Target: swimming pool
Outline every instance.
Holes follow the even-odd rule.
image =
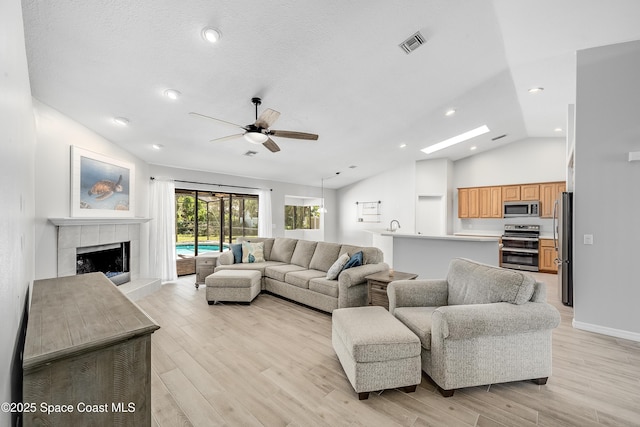
[[[188,244],[176,243],[176,254],[186,256],[195,256],[195,247],[194,243]],[[202,244],[198,244],[198,254],[200,255],[204,253],[211,252],[219,252],[219,245],[215,244],[210,244],[204,243]],[[228,244],[223,244],[223,251],[229,250]]]

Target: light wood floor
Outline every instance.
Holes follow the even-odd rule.
[[[558,303],[556,275],[536,274],[537,279],[547,282],[549,301],[562,313],[562,325],[553,332],[553,374],[546,385],[539,386],[527,381],[457,390],[453,397],[445,399],[424,379],[415,393],[406,394],[394,389],[371,395],[368,401],[358,401],[331,346],[331,316],[269,295],[260,295],[250,306],[233,304],[209,306],[205,299],[205,288],[194,289],[194,276],[184,277],[137,302],[162,327],[152,336],[152,413],[154,426],[407,426],[617,426],[640,425],[640,343],[572,329],[572,310]]]

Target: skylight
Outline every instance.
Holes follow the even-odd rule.
[[[422,149],[423,153],[429,154],[468,140],[477,136],[482,135],[489,132],[491,130],[485,125],[479,127],[464,133],[445,140]]]

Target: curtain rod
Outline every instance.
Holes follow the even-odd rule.
[[[232,185],[226,184],[208,183],[195,181],[177,180],[172,180],[175,182],[195,184],[206,185],[210,185],[222,187],[236,188],[245,189],[261,190],[265,190],[274,191],[270,188],[263,188],[243,186]],[[149,180],[155,180],[155,177],[151,176]]]

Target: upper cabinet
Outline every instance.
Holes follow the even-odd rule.
[[[555,201],[559,198],[562,192],[566,191],[566,186],[565,182],[553,182],[547,183],[540,184],[540,216],[544,218],[549,218],[553,217],[553,209]]]
[[[540,201],[540,218],[551,218],[553,214],[553,206],[555,201],[566,188],[565,182],[551,182],[547,183],[483,187],[458,188],[458,218],[502,218],[503,214],[502,209],[503,202],[518,201]]]

